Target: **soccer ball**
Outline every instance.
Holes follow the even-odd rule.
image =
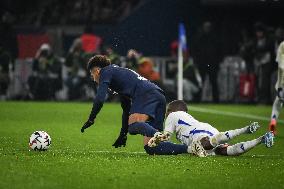
[[[51,143],[51,138],[48,134],[47,132],[43,131],[35,131],[30,137],[29,144],[30,148],[34,150],[43,151],[47,150],[49,147]]]

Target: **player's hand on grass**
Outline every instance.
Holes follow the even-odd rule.
[[[125,147],[126,145],[127,137],[127,133],[125,134],[120,134],[119,136],[112,146],[116,147],[114,148],[123,147],[121,146]]]
[[[83,127],[81,129],[82,134],[83,133],[85,129],[89,128],[90,126],[94,124],[94,121],[88,120],[88,121],[84,123]]]

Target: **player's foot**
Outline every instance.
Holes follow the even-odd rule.
[[[267,132],[263,137],[263,141],[262,141],[266,146],[267,147],[269,148],[273,146],[274,144],[274,136],[272,132],[270,131],[271,132]]]
[[[197,141],[193,141],[191,147],[191,152],[195,155],[199,157],[205,157],[207,156],[207,152],[206,151],[202,145],[200,141],[201,140],[195,140]]]
[[[248,133],[253,133],[257,131],[260,127],[261,126],[257,123],[259,122],[252,122],[248,127]]]
[[[275,136],[277,134],[276,129],[276,119],[271,119],[269,126],[269,131],[271,131],[274,135]]]
[[[168,141],[169,139],[169,135],[161,133],[162,132],[157,132],[153,135],[155,136],[151,138],[148,142],[148,146],[151,147],[156,147],[160,143],[164,141]]]

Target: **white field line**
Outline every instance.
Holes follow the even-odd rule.
[[[134,152],[122,151],[110,151],[104,150],[102,151],[89,151],[87,152],[96,153],[103,153],[118,154],[122,153],[126,154],[124,153],[129,154],[146,154],[147,156],[146,152],[139,151],[135,152],[134,150]],[[251,157],[281,157],[280,153],[279,155],[275,154],[271,155],[272,154],[268,155],[259,154],[257,155],[251,155]],[[208,157],[210,157],[209,155]],[[227,157],[229,157],[228,155]]]
[[[192,111],[206,113],[214,114],[226,116],[229,116],[243,118],[251,119],[251,121],[261,120],[262,121],[270,121],[270,117],[266,117],[254,115],[250,114],[240,113],[224,111],[209,109],[205,108],[201,108],[192,106],[190,106],[189,111]],[[284,123],[284,120],[279,120],[276,122],[280,123]]]

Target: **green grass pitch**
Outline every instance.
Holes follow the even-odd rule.
[[[116,149],[111,146],[117,137],[120,129],[121,110],[119,104],[105,104],[97,118],[94,125],[82,134],[80,128],[88,116],[92,103],[77,103],[5,102],[0,102],[0,189],[15,188],[98,188],[110,189],[114,188],[129,189],[161,188],[165,189],[192,188],[271,188],[275,189],[284,188],[284,122],[278,124],[278,135],[275,142],[275,146],[269,149],[262,145],[239,157],[222,157],[218,156],[202,158],[193,157],[188,155],[166,156],[150,156],[144,153],[141,136],[128,136],[127,147]],[[232,143],[255,138],[267,131],[268,120],[258,120],[241,117],[196,111],[192,111],[191,114],[198,119],[210,123],[221,131],[241,127],[253,121],[259,121],[262,127],[257,133],[238,137]],[[241,113],[243,115],[252,115],[269,118],[272,106],[238,105],[217,105],[195,104],[194,107],[225,112]],[[28,144],[29,137],[35,130],[45,130],[50,134],[52,141],[50,149],[45,152],[29,151]],[[281,114],[280,120],[284,118]]]

